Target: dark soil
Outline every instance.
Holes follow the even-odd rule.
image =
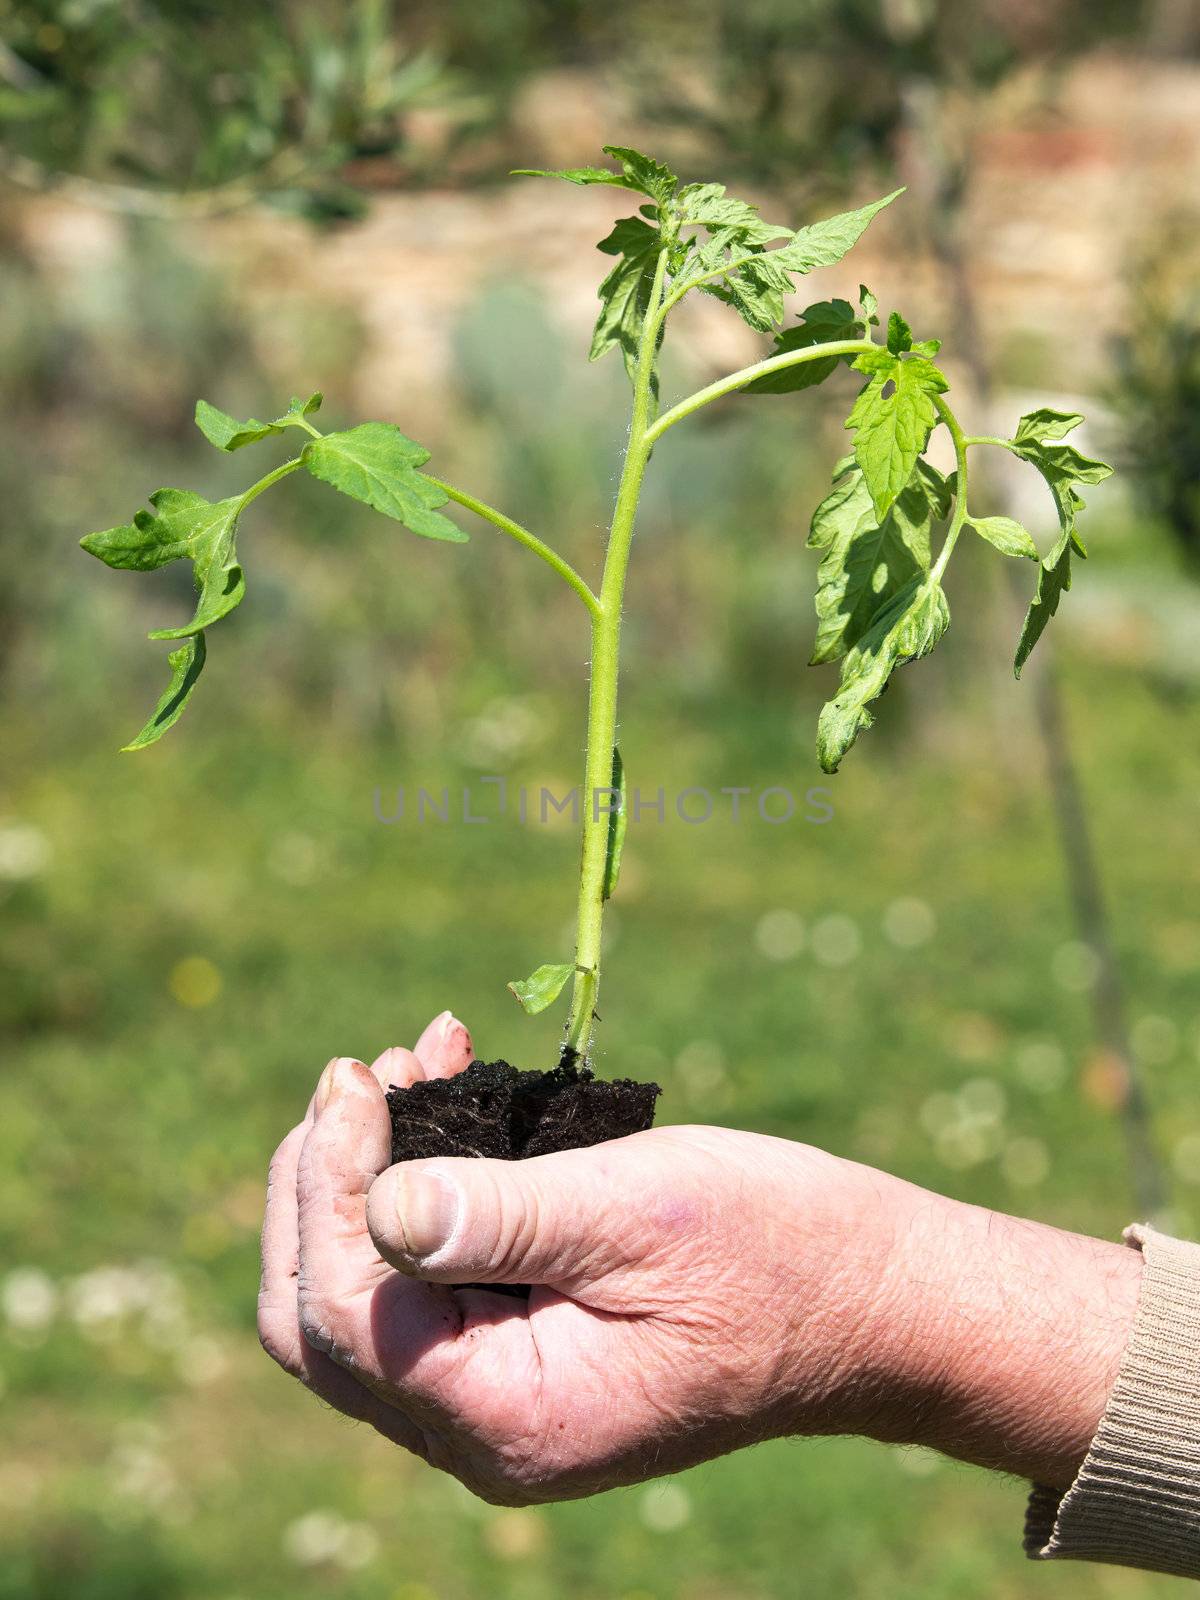
[[[651,1127],[659,1085],[628,1080],[598,1081],[588,1068],[565,1063],[548,1072],[519,1070],[503,1060],[493,1062],[475,1061],[462,1073],[449,1078],[420,1081],[406,1089],[392,1088],[386,1094],[392,1121],[392,1163],[436,1156],[472,1156],[514,1160],[597,1144]]]
[[[475,1061],[463,1072],[449,1078],[420,1081],[407,1088],[391,1088],[386,1095],[392,1122],[392,1162],[441,1156],[482,1157],[515,1160],[592,1145],[650,1128],[660,1086],[628,1080],[598,1081],[589,1069],[566,1061],[551,1071],[521,1071],[504,1061]],[[527,1294],[527,1286],[486,1285],[500,1293]]]

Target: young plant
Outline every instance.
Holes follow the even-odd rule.
[[[857,307],[840,298],[813,303],[785,328],[785,301],[799,277],[839,262],[877,214],[903,191],[796,230],[770,223],[715,182],[682,184],[664,165],[630,148],[606,146],[616,166],[517,174],[629,189],[643,201],[597,247],[615,262],[601,284],[591,359],[619,350],[633,388],[629,431],[598,591],[542,540],[492,506],[422,470],[431,454],[391,424],[376,421],[324,435],[312,422],[322,396],[296,400],[273,422],[239,421],[201,400],[195,421],[212,444],[227,452],[298,432],[303,447],[240,494],[213,504],[188,491],[159,489],[131,524],[87,536],[82,547],[112,567],[149,570],[179,559],[191,559],[199,599],[190,621],[149,635],[178,643],[169,656],[170,682],[150,719],[126,749],[149,746],[179,720],[205,664],[207,630],[241,603],[246,585],[236,546],[242,515],[256,498],[287,475],[301,470],[394,519],[419,536],[461,544],[468,536],[440,510],[452,500],[530,550],[573,590],[587,614],[591,644],[581,856],[574,958],[548,962],[510,988],[528,1013],[541,1012],[572,982],[563,1058],[588,1059],[600,982],[602,913],[617,884],[625,823],[623,766],[616,742],[621,616],[640,493],[652,450],[670,429],[728,394],[781,395],[816,387],[844,364],[865,378],[847,419],[854,446],[833,468],[833,487],[813,515],[808,545],[819,552],[813,663],[842,662],[839,689],[819,714],[816,749],[822,769],[832,774],[864,728],[897,666],[930,653],[950,625],[943,578],[964,528],[1003,554],[1037,564],[1036,588],[1015,653],[1019,673],[1071,583],[1073,557],[1087,555],[1077,529],[1081,485],[1099,484],[1112,470],[1063,441],[1083,417],[1043,408],[1021,417],[1012,438],[969,435],[950,407],[936,339],[915,340],[905,318],[893,311],[881,332],[875,297],[862,286]],[[658,358],[671,313],[693,292],[716,297],[763,335],[774,335],[774,352],[663,409],[659,400]],[[1045,479],[1058,513],[1059,535],[1044,558],[1026,529],[1008,517],[983,515],[969,502],[970,452],[981,445],[1000,448],[1031,464]],[[953,445],[955,469],[945,476],[925,458],[930,436],[944,427]]]

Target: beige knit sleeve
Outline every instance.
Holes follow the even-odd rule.
[[[1142,1224],[1125,1231],[1125,1242],[1142,1250],[1144,1265],[1138,1308],[1116,1382],[1097,1432],[1073,1485],[1065,1493],[1035,1485],[1026,1514],[1025,1551],[1033,1559],[1075,1559],[1109,1563],[1200,1579],[1200,1246],[1167,1237]]]

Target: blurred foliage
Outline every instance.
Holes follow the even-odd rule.
[[[1114,400],[1125,425],[1126,468],[1137,477],[1151,509],[1158,515],[1193,568],[1200,567],[1200,216],[1188,211],[1167,219],[1132,264],[1128,276],[1130,319],[1128,333],[1117,342],[1116,357],[1119,382],[1114,389]]]
[[[389,0],[307,0],[258,9],[227,0],[182,5],[166,0],[6,0],[0,8],[0,112],[4,164],[11,177],[35,187],[71,181],[82,198],[133,212],[169,215],[230,208],[263,198],[322,220],[354,213],[361,203],[343,171],[354,160],[406,155],[409,115],[434,105],[462,118],[475,114],[460,82],[435,52],[404,43]]]

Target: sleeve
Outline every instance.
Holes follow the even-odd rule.
[[[1073,1559],[1107,1563],[1200,1579],[1200,1246],[1166,1237],[1144,1224],[1126,1229],[1125,1242],[1143,1252],[1144,1266],[1136,1317],[1108,1405],[1074,1483],[1066,1492],[1035,1485],[1029,1500],[1025,1528],[1025,1551],[1033,1559]]]

